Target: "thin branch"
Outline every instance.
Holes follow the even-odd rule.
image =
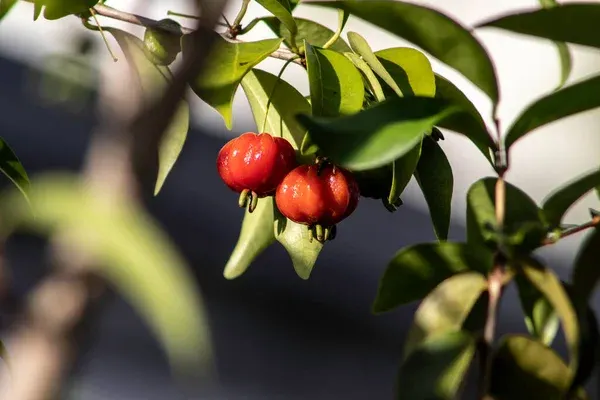
[[[543,246],[555,244],[555,243],[564,238],[578,233],[583,231],[600,225],[600,215],[595,216],[589,221],[581,225],[565,230],[558,235],[558,237],[552,238],[545,238],[542,243]]]

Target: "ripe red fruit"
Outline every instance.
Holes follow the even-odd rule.
[[[286,176],[278,187],[275,198],[278,209],[285,216],[295,222],[311,226],[319,225],[323,227],[332,227],[336,224],[350,215],[357,208],[359,197],[358,185],[350,172],[339,167],[331,165],[326,165],[319,171],[319,165],[303,165],[294,169]]]
[[[254,199],[273,194],[279,184],[289,171],[293,169],[296,165],[295,151],[287,140],[264,133],[259,134],[248,132],[233,139],[224,145],[217,156],[217,168],[220,176],[227,186],[234,191],[243,194],[245,198],[249,191]]]

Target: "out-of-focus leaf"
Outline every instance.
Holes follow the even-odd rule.
[[[542,203],[542,209],[546,220],[552,229],[559,226],[565,213],[584,195],[596,187],[600,185],[600,170],[596,170],[582,176],[563,185],[548,196]]]
[[[424,298],[416,312],[404,346],[404,356],[406,360],[421,343],[429,338],[448,333],[460,331],[463,324],[477,300],[487,287],[487,279],[479,272],[467,271],[451,276],[442,282]]]
[[[309,278],[320,252],[324,245],[316,240],[310,241],[309,231],[307,226],[296,223],[286,218],[275,208],[276,221],[275,222],[275,234],[277,241],[282,244],[290,256],[295,270],[299,277],[305,280]]]
[[[398,398],[408,400],[421,400],[425,399],[446,400],[455,399],[475,352],[475,341],[470,334],[459,331],[443,334],[427,339],[414,349],[412,353],[401,366],[397,384]]]
[[[202,73],[190,83],[192,90],[204,101],[220,113],[228,129],[232,129],[232,101],[238,87],[245,75],[254,67],[266,58],[280,46],[282,39],[270,39],[253,42],[235,43],[229,42],[216,33],[214,34],[218,36],[208,59],[209,60]],[[182,39],[182,51],[184,58],[189,53],[191,44],[188,39],[189,35],[184,35]]]
[[[382,88],[376,76],[372,70],[369,66],[361,57],[356,54],[348,52],[343,53],[355,66],[363,75],[368,87],[375,97],[376,101],[381,102],[385,100],[385,96]]]
[[[522,271],[525,278],[545,297],[557,314],[561,322],[570,356],[569,369],[569,384],[575,373],[579,357],[578,348],[580,337],[580,332],[578,320],[575,309],[569,297],[560,281],[553,272],[532,258],[521,261]]]
[[[515,121],[509,129],[505,139],[505,145],[507,150],[517,141],[536,129],[545,125],[573,115],[600,107],[600,98],[596,95],[600,90],[600,76],[595,76],[558,90],[539,99],[526,108]]]
[[[29,201],[28,192],[30,188],[30,182],[26,171],[14,152],[3,138],[0,137],[0,171],[8,178],[12,181],[12,182],[19,190],[25,198],[28,203]]]
[[[419,97],[401,98],[397,97],[386,101],[354,115],[329,120],[321,118],[311,118],[305,115],[299,115],[300,122],[309,129],[311,139],[333,162],[353,170],[365,170],[380,167],[401,157],[413,148],[432,127],[445,118],[456,112],[457,108],[443,101],[427,97]]]
[[[176,371],[208,372],[207,368],[212,368],[212,350],[202,302],[185,262],[167,237],[155,224],[147,213],[136,204],[127,199],[111,197],[109,202],[99,190],[92,190],[75,176],[67,174],[50,174],[36,178],[31,185],[30,196],[33,212],[21,200],[14,190],[0,196],[1,233],[6,236],[21,227],[43,234],[58,232],[68,235],[70,245],[83,251],[95,261],[91,266],[96,267],[139,311],[146,319],[159,338]]]
[[[259,69],[253,69],[244,78],[241,83],[243,89],[249,101],[257,128],[261,130],[264,119],[269,96],[271,100],[268,111],[265,128],[266,132],[274,136],[286,138],[295,149],[299,149],[307,130],[295,119],[296,113],[310,113],[311,107],[307,100],[292,86],[287,82],[278,78],[274,75]]]
[[[558,53],[561,66],[561,75],[559,83],[556,89],[560,89],[565,84],[568,79],[572,69],[572,58],[567,44],[563,42],[555,41],[556,48]],[[555,0],[538,0],[541,6],[545,8],[549,8],[559,6],[558,2]]]
[[[275,214],[273,197],[266,197],[259,200],[257,206],[251,214],[246,210],[242,224],[241,231],[237,242],[224,269],[224,276],[228,279],[233,279],[238,277],[244,273],[259,254],[260,254],[275,241],[274,225],[275,221]]]
[[[59,19],[69,15],[82,13],[87,11],[92,7],[98,3],[98,0],[37,0],[35,4],[40,9],[36,9],[34,19],[36,20],[42,5],[44,6],[44,18],[51,20]]]
[[[298,29],[295,42],[300,43],[307,42],[311,45],[317,47],[321,47],[333,36],[334,32],[330,29],[313,21],[301,18],[294,18]],[[290,30],[277,19],[273,17],[261,18],[277,36],[283,39],[286,46],[291,47],[290,39],[291,37]],[[353,51],[342,38],[338,38],[335,43],[328,48],[341,53]]]
[[[401,157],[393,161],[392,166],[392,181],[390,191],[388,197],[388,202],[391,204],[396,204],[404,190],[410,181],[419,161],[421,155],[422,141],[417,143],[414,147]]]
[[[492,267],[492,253],[485,248],[470,246],[464,243],[441,242],[439,243],[424,243],[406,247],[400,250],[391,260],[380,281],[376,299],[373,305],[373,311],[379,313],[392,310],[396,307],[421,299],[433,290],[443,281],[461,272],[474,271],[485,273]]]
[[[451,206],[453,190],[453,176],[452,169],[444,152],[440,146],[433,140],[426,138],[423,142],[422,152],[415,173],[415,177],[422,191],[428,206],[430,213],[435,234],[438,240],[446,240],[448,235],[451,215]]]
[[[290,38],[292,37],[296,38],[298,28],[294,19],[291,13],[291,9],[288,0],[256,0],[258,3],[274,15],[280,22],[284,24],[288,31],[291,33]]]
[[[587,304],[590,298],[600,279],[600,269],[598,266],[600,259],[600,229],[596,228],[590,232],[585,240],[581,245],[576,256],[572,272],[572,282],[574,295],[583,303]]]
[[[309,80],[312,111],[313,116],[334,117],[356,114],[362,108],[364,93],[364,86],[360,73],[348,59],[341,54],[333,50],[318,48],[305,43],[307,68]]]
[[[440,122],[438,126],[464,135],[475,145],[491,163],[493,160],[493,151],[497,148],[493,141],[480,114],[471,101],[452,82],[437,74],[435,76],[436,98],[442,99],[450,102],[456,104],[461,107],[462,112],[453,115]]]
[[[381,79],[399,96],[403,96],[403,93],[396,83],[394,79],[386,69],[378,58],[374,53],[366,40],[362,36],[355,32],[349,32],[347,35],[348,39],[353,51],[360,56]]]
[[[5,17],[15,4],[16,4],[17,0],[0,0],[0,20],[1,20]]]
[[[558,331],[560,324],[558,316],[550,303],[546,297],[526,279],[517,275],[516,281],[520,300],[525,316],[525,321],[530,334],[547,346],[551,345]]]
[[[397,47],[380,50],[374,53],[379,61],[397,85],[404,96],[413,96],[434,97],[436,90],[436,80],[430,63],[427,57],[421,52],[413,48],[401,47]]]
[[[523,335],[508,335],[503,338],[499,347],[493,355],[493,360],[490,392],[496,400],[529,400],[534,399],[563,400],[570,383],[570,371],[561,358],[551,349],[541,343]],[[582,400],[588,398],[582,393],[576,399]]]
[[[367,1],[354,0],[338,1],[314,1],[310,0],[302,3],[341,9],[366,21],[397,35],[418,46],[443,62],[456,69],[488,95],[495,105],[498,101],[499,95],[495,69],[486,51],[476,38],[466,28],[447,16],[430,8],[402,1],[371,0]]]
[[[132,69],[136,71],[145,101],[148,102],[160,95],[167,87],[170,81],[171,74],[168,67],[155,65],[145,55],[143,42],[135,36],[127,32],[114,28],[106,28],[116,39]],[[158,149],[158,173],[154,191],[155,196],[159,193],[168,175],[172,169],[180,154],[185,142],[189,128],[190,113],[188,103],[182,99],[164,134]]]

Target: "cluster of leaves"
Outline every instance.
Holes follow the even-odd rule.
[[[470,30],[436,10],[402,1],[377,0],[305,1],[301,4],[337,9],[340,17],[337,31],[293,15],[298,2],[286,0],[257,0],[271,15],[229,29],[228,35],[219,35],[205,71],[189,84],[196,95],[222,115],[226,127],[232,128],[232,99],[240,86],[249,101],[257,126],[270,134],[287,138],[302,160],[310,161],[318,154],[354,172],[364,196],[379,199],[392,211],[401,204],[400,195],[414,175],[428,205],[437,242],[404,247],[393,257],[382,279],[372,310],[380,313],[414,301],[421,301],[405,346],[398,382],[400,399],[455,398],[479,347],[489,313],[491,275],[500,269],[502,286],[516,284],[530,335],[507,335],[492,347],[489,393],[497,399],[587,397],[582,388],[597,364],[599,339],[597,320],[588,302],[600,275],[595,265],[600,255],[599,215],[592,213],[591,233],[577,254],[570,282],[563,282],[533,254],[536,249],[581,229],[564,225],[564,216],[573,204],[600,184],[600,170],[593,171],[558,188],[538,206],[525,192],[503,180],[512,146],[529,133],[546,124],[600,106],[600,75],[564,87],[572,67],[568,43],[600,47],[594,28],[600,9],[598,4],[557,5],[553,0],[540,1],[540,7],[483,23],[478,28],[493,27],[555,41],[563,70],[558,88],[526,107],[506,132],[495,140],[475,106],[455,85],[434,71],[428,58],[433,57],[457,71],[488,96],[493,105],[492,120],[500,98],[495,70],[489,55]],[[323,245],[310,239],[306,228],[281,216],[271,198],[263,198],[253,213],[245,213],[239,238],[224,271],[227,278],[240,276],[260,253],[277,241],[285,247],[299,276],[307,280]],[[462,134],[476,146],[499,174],[476,181],[467,192],[467,239],[463,242],[447,242],[453,184],[452,169],[438,141],[442,137],[440,128]],[[115,28],[103,28],[115,37],[139,77],[145,94],[152,96],[170,82],[168,66],[156,65],[142,39]],[[184,100],[160,148],[157,194],[186,141],[190,111]],[[293,61],[306,69],[310,90],[307,98],[283,79],[256,67],[283,45]],[[348,16],[358,17],[415,45],[373,51],[367,40],[354,31],[341,36]],[[57,19],[72,14],[84,17],[97,1],[35,1],[35,18]],[[231,41],[225,37],[243,35],[259,22],[267,25],[276,37],[253,42]],[[12,164],[1,159],[3,171],[23,189],[27,182],[26,173],[10,151]],[[551,347],[561,328],[569,351],[568,361],[560,358]],[[186,35],[180,35],[183,58],[191,49]],[[15,1],[1,1],[1,17]],[[47,214],[45,220],[59,221],[59,215]]]

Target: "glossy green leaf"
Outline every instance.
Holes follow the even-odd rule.
[[[424,134],[440,121],[457,111],[457,108],[443,101],[426,97],[412,97],[408,98],[393,98],[354,115],[331,120],[320,118],[314,119],[304,115],[299,116],[300,122],[309,129],[311,139],[333,162],[353,170],[363,170],[375,168],[391,162],[401,157],[413,148],[415,144],[422,140]]]
[[[370,0],[347,0],[345,1],[304,1],[303,4],[310,4],[341,9],[366,21],[397,35],[418,46],[443,62],[454,68],[485,92],[495,105],[498,101],[499,95],[494,66],[484,48],[469,30],[447,16],[430,8],[402,1]]]
[[[240,234],[237,242],[224,269],[224,276],[228,279],[233,279],[238,277],[245,272],[257,256],[263,252],[268,247],[275,242],[275,235],[274,231],[275,215],[273,197],[267,197],[259,199],[256,209],[251,213],[245,211]]]
[[[246,74],[255,66],[266,58],[273,52],[278,49],[282,41],[281,39],[270,39],[253,42],[235,43],[229,42],[218,35],[207,64],[200,75],[190,83],[192,90],[204,101],[219,112],[223,118],[228,129],[232,129],[232,106],[233,98],[240,83]],[[187,39],[189,35],[184,35],[182,41],[182,51],[184,58],[190,50],[191,43]]]
[[[554,7],[531,10],[523,10],[478,24],[478,27],[494,27],[518,33],[535,36],[542,38],[594,47],[600,47],[600,38],[595,33],[597,29],[597,22],[600,18],[600,4],[594,3],[582,3],[562,4]]]
[[[364,95],[364,87],[361,75],[354,65],[343,55],[333,50],[318,48],[305,43],[307,68],[309,80],[312,111],[313,116],[335,117],[355,114],[362,109]]]
[[[510,183],[505,182],[505,217],[503,229],[505,240],[502,244],[508,250],[514,250],[520,252],[527,252],[538,247],[545,236],[547,231],[540,218],[540,210],[532,199],[525,193]],[[474,244],[495,243],[502,241],[496,220],[495,211],[495,192],[496,178],[488,177],[475,182],[470,188],[467,194],[467,241]]]
[[[436,98],[442,99],[450,102],[456,104],[461,107],[462,111],[445,119],[438,124],[438,126],[464,135],[475,145],[491,163],[493,160],[493,151],[496,147],[479,112],[470,100],[451,82],[436,73],[435,78]]]
[[[367,42],[362,36],[355,32],[347,32],[348,40],[353,51],[360,56],[379,77],[399,96],[403,96],[403,92],[398,86],[393,78],[375,54]]]
[[[106,28],[115,38],[123,51],[130,66],[136,71],[143,94],[143,101],[148,102],[165,91],[171,79],[171,74],[168,67],[154,64],[145,55],[143,42],[135,36],[127,32],[114,28]],[[159,193],[168,175],[172,169],[180,154],[185,142],[189,128],[190,112],[187,101],[182,100],[163,136],[158,148],[158,173],[154,191],[155,196]]]
[[[486,272],[492,267],[492,253],[485,248],[470,246],[464,243],[440,242],[442,243],[424,243],[406,247],[400,250],[391,260],[380,281],[376,299],[373,305],[373,311],[377,313],[389,311],[401,305],[422,299],[444,280],[461,272],[474,271]]]
[[[474,356],[476,347],[474,338],[469,334],[459,331],[440,335],[427,339],[419,345],[401,366],[397,383],[398,399],[409,400],[451,400],[455,399]]]
[[[505,139],[505,144],[507,149],[528,133],[536,129],[545,125],[573,115],[600,107],[600,98],[596,95],[600,90],[600,76],[596,76],[563,88],[539,99],[525,109],[515,121],[509,129]]]
[[[421,52],[413,48],[401,47],[396,47],[377,51],[375,54],[378,60],[389,74],[405,96],[413,96],[434,97],[436,90],[435,76],[428,58]]]
[[[404,346],[404,354],[405,360],[424,340],[440,335],[460,331],[462,326],[474,305],[481,295],[487,288],[487,280],[481,273],[473,271],[467,271],[451,276],[442,282],[424,298],[416,312]]]
[[[243,89],[249,101],[257,128],[261,130],[265,116],[268,111],[265,127],[265,131],[274,136],[286,138],[295,149],[299,149],[307,130],[299,123],[295,117],[297,113],[310,113],[311,107],[307,100],[292,86],[287,82],[278,78],[274,75],[259,69],[253,69],[244,78],[241,83]],[[271,101],[267,112],[266,108],[269,99],[271,95]]]
[[[438,240],[447,240],[451,216],[451,208],[453,189],[453,175],[451,166],[442,148],[432,139],[426,138],[423,142],[422,152],[415,172],[415,176],[427,203],[431,217],[435,234]]]
[[[422,141],[418,141],[415,146],[401,157],[392,162],[392,179],[390,191],[388,197],[388,202],[391,204],[395,204],[400,198],[400,196],[408,184],[418,164],[422,149]]]
[[[59,19],[69,15],[87,12],[92,7],[98,3],[98,0],[39,0],[35,4],[39,6],[44,5],[44,18],[51,20]],[[34,20],[38,18],[35,16]]]
[[[317,47],[321,47],[333,36],[334,32],[330,29],[322,25],[310,20],[301,18],[294,18],[298,29],[295,41],[299,44],[305,41],[311,45]],[[286,46],[291,47],[290,41],[291,37],[290,31],[277,18],[270,17],[260,19],[278,36],[283,39]],[[342,38],[338,38],[335,43],[328,48],[341,53],[353,51]]]
[[[296,37],[298,30],[296,23],[291,13],[291,9],[288,0],[256,0],[258,3],[274,15],[287,29],[291,34],[288,38],[296,42]]]
[[[364,78],[367,87],[375,97],[376,101],[381,102],[385,100],[385,96],[382,88],[376,76],[372,70],[369,66],[361,57],[354,53],[346,52],[344,54],[355,66],[362,74]]]
[[[576,256],[572,272],[572,284],[574,288],[573,292],[582,303],[587,303],[597,285],[600,280],[600,270],[599,266],[600,254],[600,229],[595,228],[592,232],[590,232],[580,247]]]
[[[524,312],[526,325],[531,335],[547,346],[551,346],[558,331],[560,324],[558,316],[552,306],[544,295],[527,280],[520,276],[517,276],[516,280],[521,305]]]
[[[275,222],[275,232],[276,240],[281,243],[288,253],[292,261],[294,269],[300,278],[307,280],[309,278],[323,245],[316,240],[310,241],[308,226],[296,223],[286,218],[275,208],[276,221]]]
[[[566,212],[583,196],[596,187],[600,185],[600,170],[596,170],[567,183],[549,195],[542,203],[542,208],[545,217],[551,228],[555,228],[559,226]]]
[[[37,177],[32,183],[30,195],[33,212],[22,201],[15,189],[5,194],[0,198],[0,212],[3,222],[0,227],[4,236],[10,234],[17,228],[24,228],[40,234],[68,234],[69,245],[84,252],[95,261],[89,266],[96,268],[145,318],[158,337],[177,372],[187,371],[206,372],[211,368],[212,349],[205,314],[195,281],[186,264],[167,236],[141,207],[125,198],[106,198],[103,192],[89,186],[75,175],[67,174],[50,174]]]
[[[561,66],[561,74],[559,83],[556,89],[560,89],[567,81],[572,70],[572,59],[570,51],[566,43],[556,41],[555,43],[559,57],[559,59]],[[549,8],[559,6],[558,2],[555,0],[538,0],[541,6],[545,8]]]
[[[0,20],[4,18],[16,3],[18,1],[16,0],[0,0]]]
[[[0,137],[0,170],[19,190],[23,195],[27,201],[29,201],[28,192],[30,188],[30,182],[26,171],[14,152],[3,138]]]
[[[544,295],[560,319],[564,333],[565,338],[570,355],[569,370],[570,368],[569,379],[573,378],[578,361],[578,348],[580,336],[580,331],[576,311],[571,302],[569,297],[560,281],[553,272],[533,259],[530,258],[522,262],[522,272],[525,278],[540,292]]]

